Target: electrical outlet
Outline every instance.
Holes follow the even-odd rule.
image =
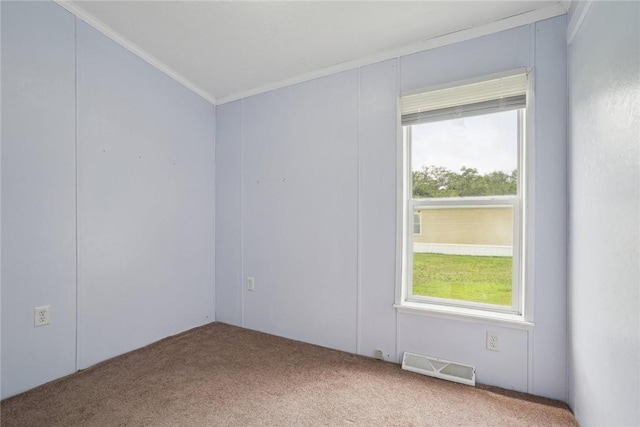
[[[497,332],[487,331],[486,338],[486,347],[488,350],[495,351],[500,351],[500,344],[499,335]]]
[[[375,358],[380,360],[384,360],[384,355],[383,350],[379,349],[375,350]]]
[[[252,277],[248,277],[247,282],[247,289],[250,291],[254,291],[255,287],[254,286],[254,278]]]
[[[36,307],[34,310],[34,327],[42,326],[50,324],[50,306],[43,306],[41,307]]]

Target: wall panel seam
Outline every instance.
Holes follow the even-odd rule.
[[[245,113],[245,101],[243,98],[240,102],[241,108],[240,133],[240,168],[239,173],[240,195],[239,217],[240,223],[240,234],[239,238],[240,242],[240,261],[239,265],[240,271],[239,283],[235,285],[239,287],[241,302],[241,327],[245,326],[245,300],[244,281],[244,157],[245,139],[244,135]]]
[[[361,304],[362,272],[362,251],[361,206],[362,202],[361,198],[362,176],[361,139],[360,137],[362,124],[361,119],[361,102],[362,80],[362,68],[359,67],[357,73],[357,85],[356,89],[357,93],[356,101],[357,105],[357,124],[356,145],[357,167],[356,202],[356,265],[356,340],[355,344],[356,350],[356,354],[361,354],[361,317],[362,313]]]
[[[75,277],[75,353],[75,365],[74,370],[78,372],[79,366],[79,308],[80,304],[79,295],[79,233],[78,220],[79,216],[78,195],[78,30],[78,19],[74,17],[74,99],[74,119],[75,157],[74,161],[75,175]]]

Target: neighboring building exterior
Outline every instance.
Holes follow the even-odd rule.
[[[439,253],[463,255],[506,256],[512,256],[513,234],[513,209],[509,207],[463,207],[459,208],[423,208],[414,211],[414,233],[413,240],[414,252],[425,253]]]

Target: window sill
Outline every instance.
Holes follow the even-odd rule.
[[[456,320],[469,322],[478,323],[524,330],[532,330],[534,326],[533,322],[524,320],[523,316],[519,315],[505,313],[491,312],[474,309],[458,307],[444,306],[433,304],[408,302],[393,305],[399,312],[403,313]]]

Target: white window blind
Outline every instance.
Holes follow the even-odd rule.
[[[412,95],[401,97],[400,102],[402,125],[410,125],[434,121],[474,115],[491,112],[524,108],[526,104],[527,74],[523,73],[506,77]]]

